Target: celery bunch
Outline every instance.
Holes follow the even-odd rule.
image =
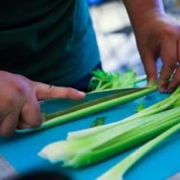
[[[39,157],[40,156],[47,159],[52,162],[63,162],[63,166],[68,166],[76,168],[82,166],[84,166],[104,160],[113,156],[128,149],[141,144],[156,137],[176,124],[180,123],[180,87],[178,87],[174,93],[167,98],[158,103],[155,104],[146,109],[141,111],[118,122],[112,123],[105,125],[79,131],[68,133],[67,140],[52,143],[43,148],[39,153]]]

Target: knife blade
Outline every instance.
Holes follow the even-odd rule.
[[[81,104],[83,107],[83,108],[86,107],[102,102],[120,97],[137,92],[141,91],[148,88],[149,87],[139,87],[135,88],[128,88],[114,89],[99,91],[91,92],[87,93],[85,98],[83,99],[78,100],[57,98],[55,99],[50,99],[44,100],[39,102],[42,110],[43,111],[47,113],[49,113],[48,111],[48,107],[52,104],[61,104],[61,109],[59,110],[65,110],[67,109],[76,107],[75,110],[78,109],[82,109]],[[67,113],[66,111],[65,113]]]
[[[45,113],[45,117],[46,121],[55,117],[56,116],[61,116],[65,114],[69,113],[85,108],[101,103],[121,97],[137,92],[141,91],[148,88],[149,87],[144,87],[140,88],[129,88],[105,90],[101,91],[87,93],[85,98],[80,100],[64,99],[52,99],[41,102],[41,108]],[[58,101],[57,103],[61,104],[61,108],[58,110],[57,115],[55,111],[55,113],[50,113],[50,114],[46,111],[48,111],[48,107],[46,107],[50,105],[50,103],[56,103],[56,101]]]

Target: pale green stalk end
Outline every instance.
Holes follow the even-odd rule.
[[[96,179],[97,180],[108,180],[112,179],[115,180],[122,179],[122,178],[127,171],[139,160],[145,155],[153,149],[158,145],[175,133],[178,131],[180,131],[180,123],[179,123],[174,126],[170,128],[163,133],[158,136],[155,138],[151,140],[144,145],[139,148],[124,159],[119,163],[109,170]]]

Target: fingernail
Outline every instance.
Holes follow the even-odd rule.
[[[161,93],[166,93],[167,91],[164,87],[160,87],[159,90]]]
[[[86,95],[86,93],[81,91],[77,91],[79,95],[84,96]]]

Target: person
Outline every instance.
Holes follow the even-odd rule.
[[[84,98],[87,91],[88,82],[91,76],[90,72],[95,69],[102,68],[95,35],[88,7],[86,0],[33,0],[29,1],[9,0],[1,2],[0,11],[0,87],[0,97],[1,101],[0,106],[0,135],[5,136],[9,136],[14,132],[16,128],[23,128],[36,127],[40,126],[42,122],[40,109],[38,101],[42,99],[53,98],[71,98],[75,99]],[[169,92],[176,88],[180,82],[178,62],[180,61],[179,38],[180,33],[179,26],[171,21],[164,12],[163,3],[161,0],[123,0],[128,13],[135,33],[137,44],[147,76],[148,82],[158,78],[159,90],[163,92],[165,91]],[[158,57],[162,58],[163,65],[159,77],[158,76],[155,62]],[[173,74],[173,81],[169,80]]]

